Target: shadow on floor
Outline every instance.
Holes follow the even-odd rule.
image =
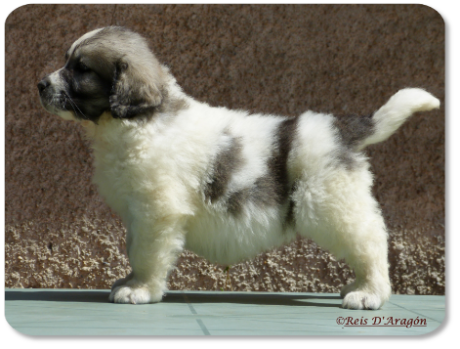
[[[47,301],[70,302],[85,302],[108,303],[108,300],[110,292],[109,290],[93,290],[89,291],[85,290],[68,290],[64,291],[60,290],[53,290],[35,291],[7,290],[5,293],[5,301],[14,301],[18,300],[25,301],[29,300],[32,301]]]
[[[302,293],[296,294],[291,293],[287,294],[279,293],[243,293],[221,292],[193,292],[189,293],[185,291],[183,292],[168,292],[163,299],[162,303],[187,303],[191,304],[200,303],[227,303],[257,305],[274,305],[297,306],[332,307],[340,308],[340,303],[321,303],[325,300],[340,300],[340,296],[323,294],[311,295],[307,295]],[[69,302],[104,303],[109,303],[108,299],[110,292],[109,290],[48,290],[38,291],[6,290],[5,295],[5,301],[46,301]],[[314,302],[316,300],[321,302]]]
[[[296,294],[290,293],[287,294],[283,293],[253,293],[249,292],[245,293],[240,292],[236,293],[228,292],[224,292],[220,293],[216,292],[211,293],[205,292],[202,293],[196,292],[191,293],[184,292],[180,293],[167,293],[163,300],[166,303],[183,303],[184,301],[191,304],[202,303],[229,303],[255,305],[273,305],[296,306],[336,307],[340,308],[342,303],[329,303],[315,302],[314,300],[320,301],[329,300],[341,300],[341,296],[322,294],[308,295],[301,293]]]

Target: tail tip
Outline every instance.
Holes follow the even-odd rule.
[[[404,88],[394,95],[395,98],[407,101],[411,101],[411,105],[412,103],[415,111],[429,111],[435,109],[439,109],[441,104],[440,100],[432,95],[432,94],[420,88]]]

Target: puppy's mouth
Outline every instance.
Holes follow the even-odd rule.
[[[75,116],[77,113],[78,108],[69,96],[63,91],[56,91],[54,87],[44,78],[37,86],[39,91],[39,96],[41,104],[45,110],[52,114],[56,115],[66,120],[75,120]]]
[[[55,113],[60,110],[64,110],[65,100],[65,96],[63,93],[55,92],[53,86],[45,79],[41,80],[37,85],[39,92],[40,102],[45,109],[51,113]]]
[[[65,96],[61,94],[40,93],[40,101],[43,107],[49,112],[55,114],[60,111],[64,111],[64,105],[66,104],[65,100]]]

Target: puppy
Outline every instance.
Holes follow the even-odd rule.
[[[127,249],[132,271],[127,277],[114,282],[109,300],[116,303],[152,303],[160,301],[167,287],[167,278],[180,252],[186,248],[211,261],[225,265],[234,264],[292,240],[298,235],[308,237],[340,259],[344,259],[355,272],[356,280],[342,289],[343,307],[353,309],[378,309],[389,299],[391,292],[387,251],[387,232],[378,204],[371,194],[372,178],[366,158],[362,151],[365,147],[385,140],[413,113],[438,108],[441,102],[424,90],[413,88],[401,90],[371,116],[340,118],[308,111],[296,117],[252,114],[209,105],[195,100],[183,92],[167,68],[159,63],[141,36],[122,27],[107,27],[85,34],[67,50],[65,66],[44,78],[38,85],[41,102],[46,110],[63,118],[80,122],[91,138],[95,159],[94,180],[106,202],[119,214],[127,230]]]

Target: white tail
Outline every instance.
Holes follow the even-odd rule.
[[[383,141],[390,137],[413,113],[435,109],[440,107],[440,101],[432,95],[422,89],[416,88],[407,88],[399,91],[389,99],[389,101],[376,112],[374,114],[372,118],[374,122],[374,131],[372,135],[363,140],[359,147],[361,150],[368,145],[378,143]]]

